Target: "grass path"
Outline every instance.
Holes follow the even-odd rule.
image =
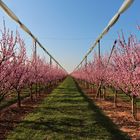
[[[127,139],[124,134],[118,130],[114,124],[100,111],[98,107],[91,102],[91,100],[86,97],[71,77],[69,77],[58,87],[46,98],[44,100],[37,108],[33,113],[28,114],[8,136],[7,139],[10,140],[65,140],[123,140]]]

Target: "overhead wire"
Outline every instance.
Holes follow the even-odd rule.
[[[39,46],[40,47],[44,50],[44,53],[45,51],[47,55],[48,54],[51,58],[51,60],[52,58],[54,62],[58,65],[59,65],[60,69],[61,68],[66,72],[67,72],[53,56],[46,50],[37,38],[38,37],[35,37],[33,33],[26,27],[14,13],[14,12],[10,10],[6,4],[1,0],[0,1],[0,7],[6,12],[8,16],[12,18],[15,22],[19,24],[20,27],[30,36],[31,36],[31,37]]]
[[[130,7],[134,0],[124,0],[123,4],[121,6],[117,12],[109,22],[102,32],[101,33],[97,38],[90,49],[89,50],[83,58],[81,62],[77,66],[74,70],[74,71],[78,69],[87,57],[92,51],[96,46],[100,40],[104,37],[105,34],[107,34],[111,27],[117,22],[121,15],[122,14]]]

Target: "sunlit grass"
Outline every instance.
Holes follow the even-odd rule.
[[[123,140],[127,139],[123,133],[117,129],[117,127],[100,111],[98,107],[93,104],[91,100],[86,97],[79,88],[72,78],[69,77],[58,87],[46,98],[44,100],[37,108],[33,113],[28,114],[14,130],[8,135],[7,139],[18,140],[114,140],[123,139]]]

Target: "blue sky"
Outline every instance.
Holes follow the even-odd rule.
[[[70,72],[76,67],[82,59],[84,55],[88,50],[91,46],[91,45],[107,24],[109,20],[113,17],[123,2],[123,0],[3,0],[7,5],[20,19],[32,32],[40,41],[44,46],[60,63],[65,68]],[[140,26],[140,16],[139,12],[140,0],[135,0],[133,4],[121,17],[117,23],[110,31],[101,41],[102,53],[109,51],[114,41],[118,36],[118,32],[123,31],[126,37],[128,37],[130,33],[136,34],[139,39],[140,35],[140,31],[138,31],[136,27],[138,23]],[[13,30],[18,29],[24,39],[27,46],[27,49],[30,54],[31,51],[32,41],[30,37],[21,30],[18,25],[14,22],[0,9],[0,19],[1,17],[0,25],[2,29],[3,17],[6,21],[6,26]],[[37,52],[41,55],[45,55],[39,48]],[[88,60],[91,60],[93,53],[92,53]],[[48,59],[48,57],[45,58]]]

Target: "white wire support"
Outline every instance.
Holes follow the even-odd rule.
[[[38,45],[37,46],[41,47],[47,55],[49,55],[54,62],[67,73],[67,72],[62,66],[61,64],[60,66],[60,63],[47,51],[39,41],[37,38],[38,37],[35,37],[32,33],[20,20],[14,13],[13,11],[9,9],[7,5],[1,0],[0,1],[0,7],[6,12],[8,16],[12,18],[16,23],[18,23],[21,28],[21,30],[22,28],[24,32],[25,31],[30,37],[31,35],[31,37]]]
[[[83,58],[81,62],[77,66],[74,70],[74,71],[78,69],[87,57],[92,51],[96,46],[101,39],[102,39],[105,34],[107,34],[111,27],[117,22],[121,15],[122,14],[130,7],[134,0],[124,0],[123,4],[121,6],[118,11],[109,22],[107,26],[106,26],[102,32],[97,38],[90,49],[89,50]]]

